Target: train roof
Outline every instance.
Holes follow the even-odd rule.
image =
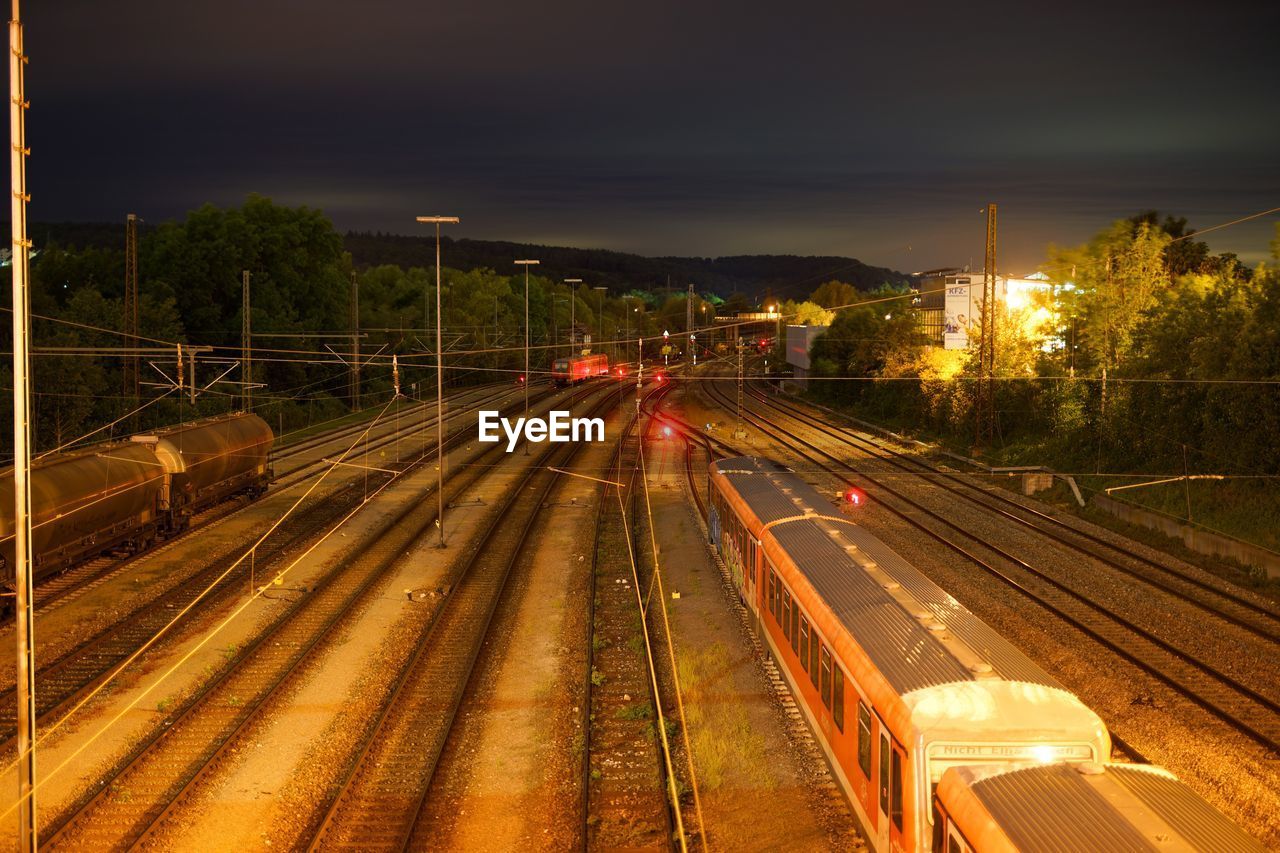
[[[134,440],[160,438],[170,438],[186,433],[196,432],[240,422],[251,422],[256,428],[260,424],[260,429],[270,433],[270,426],[258,414],[241,411],[229,414],[212,416],[174,425],[166,426],[158,429],[141,432],[131,438]]]
[[[137,446],[127,439],[114,439],[75,447],[53,453],[32,453],[32,470],[39,470],[88,458],[119,458],[123,461],[134,461],[145,460],[146,456],[138,455],[137,459],[130,458],[146,451],[138,451]],[[0,469],[0,478],[12,478],[14,467],[11,461]]]
[[[1005,767],[963,766],[949,770],[938,793],[963,830],[967,819],[983,824],[970,829],[977,834],[992,823],[1016,850],[1059,850],[1260,851],[1265,848],[1168,771],[1145,765],[1098,764],[1086,762],[1026,766],[1014,769]],[[971,816],[959,800],[966,797],[965,789],[980,808]]]
[[[794,472],[773,461],[749,456],[718,460],[713,467],[728,480],[762,524],[791,557],[797,567],[899,695],[962,681],[1002,679],[1062,689],[1056,680],[926,576],[864,528],[839,515],[828,499]]]

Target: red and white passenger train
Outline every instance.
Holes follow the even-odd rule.
[[[837,510],[827,498],[786,467],[766,459],[739,456],[711,464],[710,534],[754,618],[755,627],[775,658],[876,851],[900,851],[1018,849],[965,842],[965,831],[937,796],[939,783],[962,800],[967,778],[951,778],[980,765],[988,778],[1022,768],[1099,766],[1110,758],[1111,739],[1102,720],[1072,693],[895,552]],[[1181,798],[1197,801],[1239,837],[1239,829],[1175,780]],[[990,815],[978,817],[971,801],[955,809],[981,827],[996,824]],[[1114,820],[1122,824],[1132,816],[1116,810]]]
[[[609,364],[606,354],[596,354],[576,355],[566,358],[554,359],[552,367],[552,378],[555,385],[561,387],[578,383],[609,374]]]

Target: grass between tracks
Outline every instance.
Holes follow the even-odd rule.
[[[690,740],[702,790],[717,790],[729,779],[734,787],[759,790],[770,783],[762,769],[767,761],[765,739],[752,729],[745,709],[742,705],[727,698],[732,689],[728,682],[733,666],[728,650],[723,644],[717,642],[708,647],[680,653],[677,663],[681,685],[684,689],[685,710]]]

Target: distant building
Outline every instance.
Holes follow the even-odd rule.
[[[743,345],[749,346],[757,344],[763,340],[772,339],[777,333],[777,326],[781,315],[775,312],[741,312],[731,315],[715,316],[715,328],[722,333],[722,340],[736,345],[738,338],[742,338]]]
[[[980,317],[984,272],[955,268],[945,268],[918,273],[919,291],[913,302],[920,330],[931,345],[941,345],[948,350],[966,349],[970,332],[976,333]],[[1052,300],[1052,284],[1045,274],[1038,272],[1025,277],[996,276],[996,297],[1012,309],[1020,309],[1030,305],[1035,294],[1048,294]]]
[[[801,389],[807,388],[807,379],[811,370],[810,351],[816,338],[828,330],[828,326],[787,325],[786,330],[786,358],[793,371],[793,383]]]

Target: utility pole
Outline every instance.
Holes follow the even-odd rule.
[[[359,291],[357,273],[353,270],[351,274],[350,315],[350,323],[352,330],[352,354],[350,383],[351,387],[351,401],[352,411],[359,410],[360,386],[359,301]]]
[[[437,411],[437,461],[438,477],[437,487],[438,505],[437,524],[439,532],[438,548],[446,547],[444,532],[443,449],[443,438],[445,427],[443,415],[443,367],[441,296],[441,225],[446,223],[455,224],[460,222],[460,218],[451,216],[417,217],[417,221],[434,223],[436,232],[436,339]]]
[[[188,387],[189,387],[189,398],[192,405],[195,406],[197,392],[196,377],[196,347],[188,347],[188,352],[190,364],[190,371]]]
[[[598,309],[595,334],[597,339],[594,343],[600,347],[600,352],[604,351],[605,332],[604,321],[604,297],[607,290],[607,286],[596,286],[592,288],[598,293]],[[616,362],[616,355],[612,361]]]
[[[525,277],[525,320],[524,324],[525,336],[525,366],[523,378],[524,394],[524,414],[525,422],[528,422],[530,376],[529,372],[530,364],[529,358],[530,346],[529,311],[529,266],[538,265],[541,261],[534,259],[521,259],[513,262],[524,267]],[[527,438],[524,442],[525,455],[529,455],[529,443]]]
[[[576,311],[576,289],[581,285],[583,280],[579,278],[567,278],[562,281],[570,286],[570,293],[571,317],[569,337],[571,357],[580,353],[580,348],[575,351]]]
[[[694,291],[694,284],[689,282],[688,286],[686,302],[686,332],[688,335],[690,352],[693,352],[694,336],[694,313],[693,309]]]
[[[975,442],[979,447],[988,444],[994,437],[996,428],[994,399],[995,393],[994,373],[996,342],[996,288],[997,204],[991,203],[986,208],[987,220],[986,243],[983,284],[983,296],[981,306],[978,391],[975,401]]]
[[[32,595],[30,445],[30,377],[29,340],[30,318],[29,281],[29,241],[26,228],[27,205],[25,123],[27,104],[25,97],[25,57],[18,0],[13,0],[10,27],[10,78],[12,289],[14,486],[15,590],[16,695],[17,701],[18,851],[33,853],[37,849],[35,731],[35,670]]]
[[[1187,519],[1189,523],[1193,522],[1191,498],[1189,488],[1189,483],[1190,479],[1187,455],[1187,446],[1184,442],[1182,446],[1183,474],[1184,492],[1187,512]]]
[[[137,215],[129,212],[126,219],[126,242],[124,308],[125,344],[130,350],[125,357],[123,375],[124,383],[123,394],[127,400],[131,400],[131,410],[136,410],[140,401],[140,359],[136,352],[139,342],[139,291],[138,280]]]
[[[252,412],[252,357],[250,307],[250,270],[242,270],[242,379],[244,383],[243,392],[243,407],[245,412]]]
[[[746,438],[746,430],[742,428],[742,386],[744,386],[745,375],[742,366],[742,336],[737,336],[737,426],[733,431],[733,438]]]
[[[1103,336],[1104,340],[1103,355],[1100,412],[1101,419],[1105,420],[1107,397],[1107,386],[1108,368],[1111,358],[1110,330],[1111,302],[1113,296],[1112,273],[1112,257],[1108,255],[1105,262],[1106,284],[1106,297],[1104,301],[1105,310],[1103,326]]]

